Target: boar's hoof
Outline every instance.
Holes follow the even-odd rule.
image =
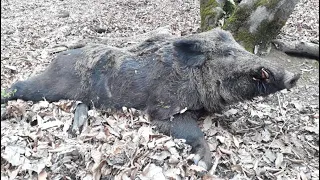
[[[89,108],[86,104],[82,103],[80,103],[76,105],[76,107],[74,115],[74,120],[72,126],[72,131],[71,131],[73,135],[80,134],[81,131],[88,118],[88,112]]]
[[[199,166],[205,168],[203,169],[209,170],[212,166],[212,158],[210,150],[208,145],[205,139],[203,137],[202,139],[193,143],[192,144],[192,153],[196,154],[195,155],[193,159],[194,163]]]

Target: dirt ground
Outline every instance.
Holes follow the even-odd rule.
[[[206,136],[215,161],[212,169],[204,175],[201,168],[191,163],[190,147],[181,140],[176,140],[154,131],[145,115],[134,109],[123,108],[121,112],[108,112],[95,109],[89,111],[89,120],[76,136],[70,134],[68,130],[72,125],[74,108],[77,102],[65,101],[50,103],[43,101],[36,103],[19,101],[10,101],[7,106],[1,106],[1,179],[143,179],[302,179],[319,179],[319,61],[304,58],[292,57],[272,49],[266,58],[279,63],[291,70],[302,74],[297,86],[289,91],[285,90],[264,98],[258,97],[253,100],[236,104],[226,108],[223,112],[200,120],[199,124]],[[199,2],[195,0],[176,1],[164,0],[120,0],[110,1],[90,0],[86,1],[74,0],[31,0],[27,1],[11,0],[1,0],[1,89],[6,88],[18,80],[23,80],[40,72],[48,65],[58,52],[91,42],[105,43],[120,47],[135,43],[135,38],[126,43],[126,38],[146,33],[161,27],[166,27],[173,35],[185,35],[197,32],[200,23],[199,16]],[[292,16],[278,37],[290,40],[302,40],[319,43],[319,2],[315,0],[301,0]]]

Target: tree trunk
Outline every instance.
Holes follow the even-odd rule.
[[[236,40],[249,51],[261,54],[267,51],[268,47],[270,47],[270,43],[279,33],[281,28],[283,27],[299,0],[244,0],[240,1],[228,0],[200,0],[201,27],[202,31],[206,31],[215,27],[219,26],[231,32]]]

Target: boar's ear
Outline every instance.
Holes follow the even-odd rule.
[[[182,40],[178,40],[173,43],[176,56],[181,65],[189,67],[198,67],[202,65],[205,62],[206,58],[205,53],[202,51],[201,46],[201,42],[198,40],[188,40],[184,39]]]

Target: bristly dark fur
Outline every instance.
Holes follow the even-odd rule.
[[[199,128],[195,122],[199,112],[217,112],[227,105],[262,95],[267,95],[285,88],[292,88],[299,77],[285,70],[279,66],[271,64],[255,55],[248,52],[239,45],[228,32],[219,29],[215,29],[210,31],[184,37],[160,36],[153,37],[136,46],[121,49],[100,44],[88,45],[80,49],[71,50],[61,53],[44,72],[25,81],[19,81],[6,91],[17,90],[12,97],[1,97],[1,102],[17,99],[39,101],[44,98],[48,101],[57,101],[61,99],[70,99],[83,101],[85,104],[99,108],[111,108],[132,107],[146,111],[154,122],[159,125],[161,131],[171,134],[175,137],[184,138],[193,146],[195,153],[199,154],[207,167],[211,162],[210,151]],[[187,113],[179,113],[187,108]],[[169,121],[172,117],[177,120]],[[191,131],[184,131],[185,127]]]
[[[60,99],[76,99],[97,107],[119,108],[123,106],[133,107],[146,110],[153,118],[166,119],[184,109],[195,110],[204,108],[209,111],[218,111],[225,105],[251,98],[258,95],[266,95],[284,88],[282,80],[286,70],[279,67],[270,65],[269,63],[246,51],[236,43],[229,33],[221,30],[217,29],[211,31],[181,38],[159,36],[151,38],[135,47],[125,49],[121,49],[104,45],[89,45],[81,49],[72,50],[61,53],[58,57],[43,74],[26,81],[13,85],[12,89],[17,89],[16,94],[8,99],[40,100],[44,98],[49,101],[56,101]],[[261,66],[273,72],[272,83],[266,83],[262,81],[256,82],[252,80],[252,72],[258,71]]]

